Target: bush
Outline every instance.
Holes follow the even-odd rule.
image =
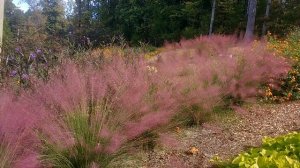
[[[287,35],[286,39],[279,39],[269,34],[269,38],[268,47],[277,54],[284,56],[290,59],[291,60],[293,65],[286,78],[281,79],[281,83],[279,86],[279,91],[275,86],[275,89],[272,85],[270,86],[266,86],[266,92],[265,99],[268,100],[279,102],[291,100],[299,100],[300,98],[300,93],[299,95],[300,87],[300,33],[300,29],[296,28]]]
[[[300,133],[294,132],[286,135],[281,136],[274,138],[264,138],[262,146],[258,148],[251,148],[248,152],[240,153],[237,157],[233,159],[231,163],[219,163],[222,164],[218,167],[225,167],[230,168],[239,167],[243,168],[258,167],[296,167],[300,167]]]
[[[269,48],[273,50],[277,53],[283,56],[289,57],[290,58],[297,62],[300,60],[300,45],[299,47],[300,39],[300,28],[296,28],[292,30],[291,30],[289,34],[287,35],[285,39],[280,39],[275,36],[272,36],[269,32],[268,36]]]
[[[31,87],[32,83],[30,82],[37,80],[42,80],[47,81],[49,78],[49,74],[53,68],[60,63],[59,57],[57,53],[52,52],[52,51],[45,48],[40,48],[29,50],[24,47],[17,47],[14,51],[10,51],[3,59],[1,63],[2,69],[0,70],[1,76],[0,82],[5,86],[15,87],[17,89],[27,88]]]

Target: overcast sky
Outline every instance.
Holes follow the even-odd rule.
[[[28,10],[29,6],[27,3],[23,2],[20,0],[13,0],[13,3],[18,7],[25,12],[26,11]]]

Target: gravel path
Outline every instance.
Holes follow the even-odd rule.
[[[213,156],[218,155],[220,158],[225,159],[231,158],[242,151],[253,146],[259,146],[263,137],[266,136],[271,136],[271,137],[287,133],[293,131],[300,131],[300,102],[299,102],[282,103],[284,104],[253,105],[244,108],[244,110],[239,109],[236,113],[237,115],[220,120],[208,123],[204,123],[203,126],[180,131],[176,133],[179,140],[180,146],[172,150],[163,149],[158,149],[148,155],[146,161],[146,165],[141,167],[162,168],[176,167],[180,168],[182,167],[195,168],[206,168],[211,166],[211,162],[209,161]]]

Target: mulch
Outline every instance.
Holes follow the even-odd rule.
[[[236,110],[236,114],[234,116],[219,120],[216,120],[205,123],[201,126],[186,129],[178,131],[173,135],[177,137],[179,145],[173,148],[160,148],[146,154],[144,158],[144,165],[137,167],[162,168],[176,167],[199,168],[207,168],[212,166],[214,164],[210,161],[213,157],[217,156],[222,159],[231,159],[239,153],[252,147],[260,146],[262,138],[266,136],[273,137],[295,131],[300,131],[300,101],[295,102],[289,102],[281,104],[255,104]]]

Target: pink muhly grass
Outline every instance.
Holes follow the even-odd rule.
[[[34,151],[26,153],[26,155],[21,156],[20,155],[18,160],[14,166],[16,168],[42,168],[42,167],[38,159],[39,158],[39,154]]]
[[[174,168],[186,168],[188,167],[184,164],[184,160],[178,156],[171,156],[170,159],[169,159],[167,164],[169,168],[170,167],[171,168],[171,167]]]
[[[63,67],[57,75],[53,76],[51,80],[47,84],[43,85],[36,89],[36,95],[40,101],[42,101],[51,108],[57,108],[57,110],[62,110],[65,112],[71,112],[79,108],[86,108],[87,106],[88,100],[87,81],[85,78],[83,73],[77,72],[79,71],[74,64],[68,63],[65,65]],[[86,109],[81,110],[86,111]]]
[[[167,124],[170,118],[172,113],[168,112],[158,112],[156,113],[150,113],[142,117],[141,118],[138,122],[126,123],[126,126],[124,132],[128,139],[132,139],[140,135],[146,131],[148,131],[158,126],[165,124]]]
[[[159,136],[159,140],[160,144],[162,144],[166,147],[171,149],[175,149],[181,147],[179,146],[180,144],[176,138],[176,137],[171,135],[168,133],[160,133]]]
[[[268,51],[265,43],[261,42],[251,43],[247,45],[230,36],[217,36],[207,37],[203,36],[192,40],[183,40],[178,43],[165,45],[166,50],[159,55],[157,62],[152,65],[157,68],[156,78],[161,81],[170,93],[170,98],[180,107],[185,107],[200,106],[199,110],[194,111],[188,114],[182,114],[181,119],[193,116],[195,122],[202,121],[207,112],[212,111],[217,106],[224,105],[225,99],[232,98],[243,101],[251,100],[260,93],[259,88],[262,84],[270,84],[275,85],[279,78],[287,74],[289,67],[285,60],[281,57],[277,57]],[[188,111],[182,110],[186,113]]]
[[[48,142],[58,147],[62,150],[72,149],[71,153],[77,153],[71,148],[78,145],[87,150],[96,152],[102,155],[109,155],[113,156],[126,147],[126,143],[135,139],[140,136],[145,132],[167,124],[175,111],[174,101],[169,93],[160,89],[160,81],[154,79],[148,71],[146,65],[141,61],[128,64],[121,60],[116,60],[103,66],[101,70],[97,70],[92,68],[88,68],[84,71],[80,71],[76,65],[70,64],[65,65],[62,71],[63,73],[53,77],[46,85],[36,86],[35,97],[34,101],[40,104],[45,110],[45,124],[41,123],[38,129],[46,138]],[[88,163],[90,161],[88,156],[94,154],[90,153],[85,154]],[[61,141],[71,142],[67,145]],[[104,162],[99,165],[105,166]]]
[[[25,167],[54,166],[58,162],[72,164],[78,164],[84,167],[94,167],[99,165],[104,167],[118,155],[138,141],[143,138],[143,134],[167,125],[182,107],[198,105],[200,110],[209,111],[224,101],[224,97],[229,96],[245,100],[258,94],[260,84],[265,83],[276,84],[276,79],[287,72],[288,67],[284,60],[269,53],[263,43],[258,46],[251,45],[246,46],[231,37],[217,36],[210,37],[200,37],[194,40],[184,40],[179,43],[166,45],[166,52],[161,53],[157,63],[148,64],[143,60],[131,60],[127,62],[120,58],[114,58],[97,69],[90,67],[81,68],[70,62],[63,65],[48,83],[38,83],[33,92],[22,93],[17,99],[9,93],[0,96],[0,135],[5,135],[6,140],[12,144],[17,143],[16,155],[18,159],[12,164]],[[201,120],[202,115],[192,114]],[[59,158],[51,158],[54,154],[58,154]],[[157,70],[150,71],[149,66]]]
[[[267,49],[266,45],[260,41],[258,45],[252,44],[246,46],[232,37],[218,36],[214,36],[212,37],[200,37],[193,40],[184,40],[176,44],[170,44],[166,46],[168,50],[161,54],[159,62],[157,63],[158,71],[161,76],[166,77],[177,92],[177,100],[183,98],[186,102],[184,103],[193,103],[202,102],[203,105],[215,99],[214,104],[220,101],[220,99],[225,95],[231,95],[238,98],[244,99],[255,96],[258,92],[258,88],[260,84],[267,83],[286,74],[289,67],[284,59],[272,55]]]
[[[41,113],[41,109],[35,104],[30,102],[26,97],[22,97],[16,98],[13,94],[9,93],[2,93],[1,96],[0,123],[0,137],[3,138],[0,145],[4,145],[7,150],[9,159],[11,159],[10,167],[16,168],[25,167],[38,167],[37,159],[31,159],[27,158],[32,155],[30,154],[35,151],[37,142],[35,134],[32,130],[39,124],[42,119]],[[0,155],[6,154],[5,153],[1,153]],[[28,159],[32,161],[27,162]]]
[[[289,68],[288,64],[286,63],[284,59],[272,55],[267,51],[266,46],[262,41],[259,46],[251,45],[243,48],[238,54],[243,54],[240,56],[238,56],[237,65],[235,76],[230,80],[233,81],[229,85],[229,92],[236,97],[245,98],[252,97],[258,94],[258,88],[260,84],[272,83],[284,75],[286,75]]]

